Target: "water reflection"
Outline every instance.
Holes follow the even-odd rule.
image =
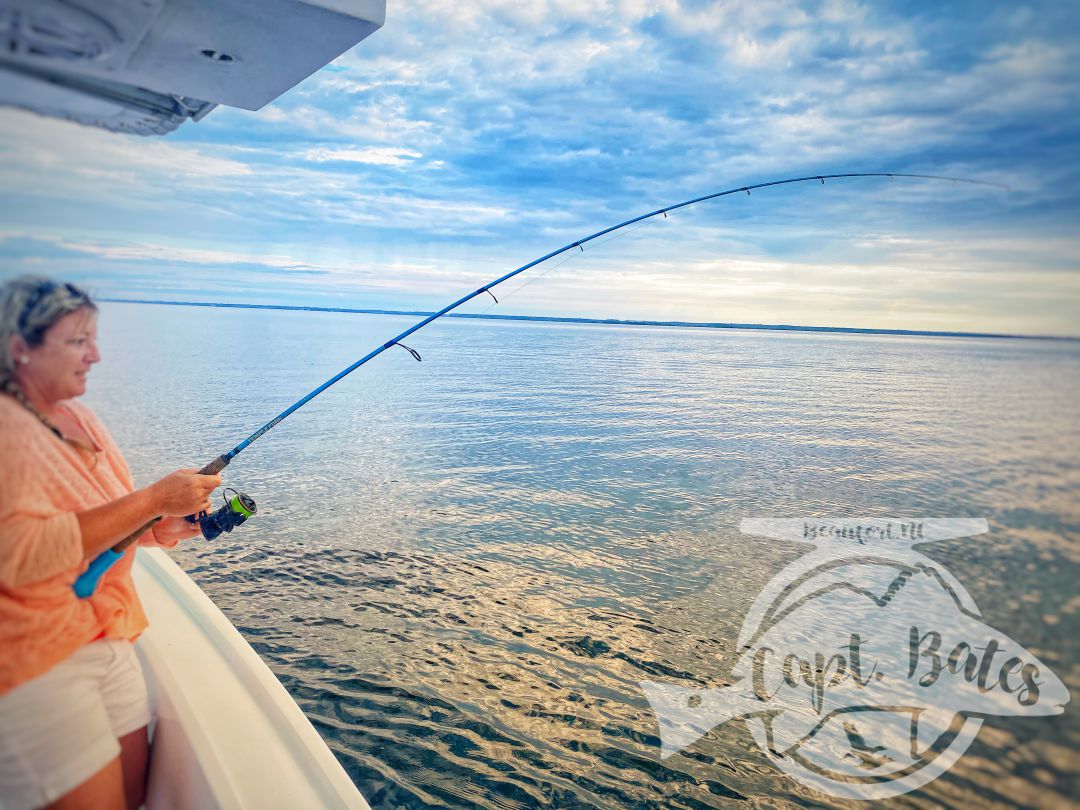
[[[759,591],[800,549],[739,534],[741,517],[770,515],[985,516],[991,533],[923,548],[960,577],[990,623],[1026,644],[1076,692],[1080,454],[1080,351],[1072,344],[451,322],[436,324],[413,340],[425,362],[390,353],[331,389],[236,459],[227,478],[259,500],[259,517],[214,544],[191,543],[175,556],[262,654],[319,727],[373,806],[604,807],[857,806],[811,793],[775,770],[743,728],[721,725],[683,754],[661,762],[655,717],[636,683],[646,679],[710,688],[728,683],[741,621]],[[177,465],[204,463],[408,322],[389,317],[105,305],[100,326],[105,361],[95,372],[89,398],[112,429],[143,483]],[[1070,713],[1062,717],[988,720],[968,754],[946,775],[902,801],[908,806],[1063,806],[1073,799],[1080,732]]]

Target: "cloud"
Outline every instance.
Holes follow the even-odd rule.
[[[778,269],[727,280],[722,290],[690,270],[712,262],[805,268],[788,289],[837,290],[833,267],[870,268],[843,281],[863,284],[862,298],[897,319],[930,311],[936,283],[958,296],[957,277],[1006,297],[997,303],[964,290],[982,309],[953,308],[958,325],[1004,312],[1015,288],[986,280],[1033,274],[1055,278],[1045,302],[1077,301],[1075,246],[1066,236],[1076,225],[1080,106],[1076,73],[1080,25],[1068,5],[923,7],[857,2],[614,0],[593,3],[442,0],[395,6],[384,29],[258,113],[221,108],[163,140],[119,136],[14,112],[0,112],[0,199],[10,233],[96,247],[91,260],[116,265],[150,286],[155,263],[208,274],[216,266],[257,281],[266,294],[317,297],[375,288],[404,302],[431,301],[482,271],[494,275],[573,239],[646,210],[725,187],[790,175],[883,169],[974,176],[1007,182],[1016,190],[1008,195],[939,184],[862,182],[775,190],[679,213],[667,231],[651,228],[605,247],[612,268],[673,268],[604,294],[566,282],[528,288],[537,308],[585,314],[603,304],[605,316],[652,307],[671,315],[776,281]],[[885,301],[872,285],[894,271],[914,281],[905,296]],[[775,318],[788,317],[798,295],[786,293]],[[1031,328],[1044,328],[1028,307]]]
[[[318,162],[339,161],[361,163],[373,165],[398,166],[406,166],[416,159],[423,157],[421,153],[405,149],[399,149],[391,147],[371,147],[363,149],[331,148],[322,147],[308,150],[302,154],[306,160]]]

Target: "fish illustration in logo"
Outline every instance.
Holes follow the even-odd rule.
[[[886,746],[869,746],[858,731],[857,726],[851,722],[846,722],[842,725],[852,749],[851,753],[845,754],[845,759],[850,757],[858,761],[861,767],[870,769],[879,768],[886,764],[891,758],[881,752],[886,751]]]
[[[658,719],[663,759],[677,753],[723,722],[742,718],[768,757],[788,773],[827,792],[858,798],[877,798],[902,792],[936,777],[960,757],[986,716],[1050,716],[1063,712],[1070,695],[1062,682],[1037,656],[981,620],[972,600],[948,573],[909,546],[920,538],[905,538],[887,551],[854,551],[849,544],[812,554],[797,570],[780,577],[765,602],[755,605],[755,624],[742,628],[740,654],[727,687],[703,690],[649,681],[640,684]],[[906,777],[904,784],[883,788],[883,779]],[[911,774],[923,770],[917,781]]]

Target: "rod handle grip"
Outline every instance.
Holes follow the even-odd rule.
[[[231,462],[231,458],[225,454],[222,454],[199,470],[199,474],[204,475],[213,475],[218,473]],[[188,523],[194,525],[197,519],[205,516],[207,512],[201,512],[197,515],[189,515],[184,518]]]
[[[222,454],[199,470],[199,474],[206,475],[213,475],[221,472],[230,462],[231,458],[224,454]]]

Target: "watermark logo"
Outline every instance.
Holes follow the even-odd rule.
[[[850,520],[747,519],[739,527],[746,534],[814,544],[814,549],[784,569],[761,591],[744,620],[738,643],[739,656],[727,687],[701,690],[654,682],[640,683],[658,719],[663,759],[681,751],[723,722],[742,720],[769,761],[798,782],[833,796],[858,799],[883,799],[918,789],[949,769],[971,745],[986,716],[1042,716],[1062,713],[1069,697],[1066,687],[1047,666],[1022,646],[983,621],[973,599],[948,570],[912,548],[915,544],[985,534],[988,525],[984,519]]]

